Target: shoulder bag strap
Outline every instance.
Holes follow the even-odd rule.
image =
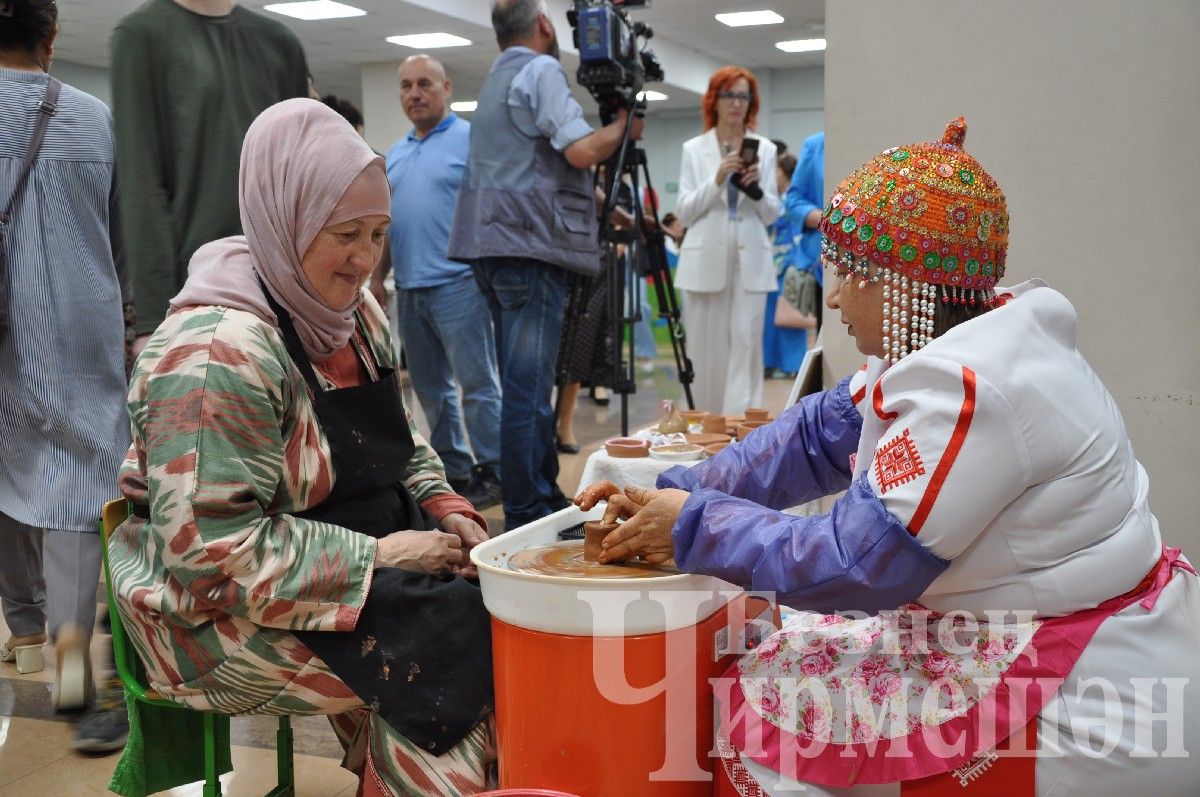
[[[39,112],[32,135],[12,192],[0,216],[0,225],[7,225],[11,220],[11,214],[16,201],[19,197],[39,153],[49,119],[55,113],[62,83],[54,77],[50,77],[39,107]]]
[[[7,256],[4,244],[5,235],[12,216],[13,209],[26,183],[33,165],[37,158],[49,119],[55,113],[62,83],[54,77],[50,77],[39,107],[39,111],[31,138],[12,192],[0,213],[0,336],[4,336],[9,324],[9,310],[7,274]]]

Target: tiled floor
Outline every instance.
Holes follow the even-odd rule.
[[[110,794],[107,787],[117,756],[85,757],[71,753],[70,743],[73,727],[67,719],[52,714],[49,707],[49,688],[53,680],[53,652],[46,646],[47,669],[37,674],[19,675],[12,664],[0,663],[0,797],[87,797]],[[322,717],[295,718],[297,793],[300,797],[341,797],[355,794],[356,779],[338,766],[340,748]],[[234,771],[222,779],[227,797],[263,795],[274,783],[274,721],[266,718],[233,718],[232,727]],[[603,440],[620,432],[620,397],[615,395],[605,408],[591,402],[584,393],[577,410],[574,428],[582,449],[580,454],[560,456],[560,484],[566,495],[575,494],[586,457],[600,446]],[[680,399],[683,391],[674,376],[674,367],[661,361],[652,373],[638,373],[638,391],[629,397],[630,429],[644,426],[658,417],[662,398]],[[768,381],[763,406],[780,409],[791,384],[785,381]],[[502,528],[502,513],[498,506],[484,513],[494,528]],[[200,783],[166,793],[172,795],[201,795]],[[93,657],[99,666],[100,639],[93,644]],[[8,631],[0,619],[0,639],[7,639]],[[411,391],[405,398],[415,407]]]

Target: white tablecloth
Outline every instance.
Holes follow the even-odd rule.
[[[584,468],[576,493],[599,480],[609,480],[619,488],[632,484],[648,488],[654,488],[659,474],[677,464],[691,467],[703,460],[680,462],[666,462],[649,457],[631,458],[618,458],[609,456],[604,449],[600,449],[589,456]],[[820,501],[812,501],[783,511],[788,514],[802,516],[820,514]]]
[[[622,458],[609,456],[602,447],[589,456],[584,468],[577,492],[598,481],[609,480],[619,488],[631,484],[654,489],[657,477],[660,473],[678,464],[690,467],[695,465],[702,460],[679,462],[661,461],[648,456],[636,458]]]

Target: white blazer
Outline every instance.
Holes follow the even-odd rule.
[[[729,219],[727,188],[714,183],[722,155],[715,128],[683,143],[678,198],[676,212],[687,232],[681,248],[675,283],[678,289],[704,293],[720,292],[727,288],[727,265],[731,247],[737,246],[741,272],[741,288],[753,292],[768,292],[778,289],[771,242],[766,228],[780,216],[782,207],[775,180],[776,148],[771,141],[748,132],[746,136],[759,139],[758,166],[763,197],[756,202],[739,191],[736,219]]]

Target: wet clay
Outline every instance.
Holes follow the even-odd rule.
[[[508,568],[518,572],[574,578],[610,579],[615,578],[652,578],[679,574],[675,567],[666,565],[655,566],[639,561],[605,564],[585,560],[583,540],[570,540],[524,549],[510,556],[507,561]]]
[[[607,535],[617,528],[617,523],[610,523],[606,524],[598,521],[591,521],[584,524],[585,539],[584,550],[584,560],[590,562],[597,561],[602,551],[602,542]]]

